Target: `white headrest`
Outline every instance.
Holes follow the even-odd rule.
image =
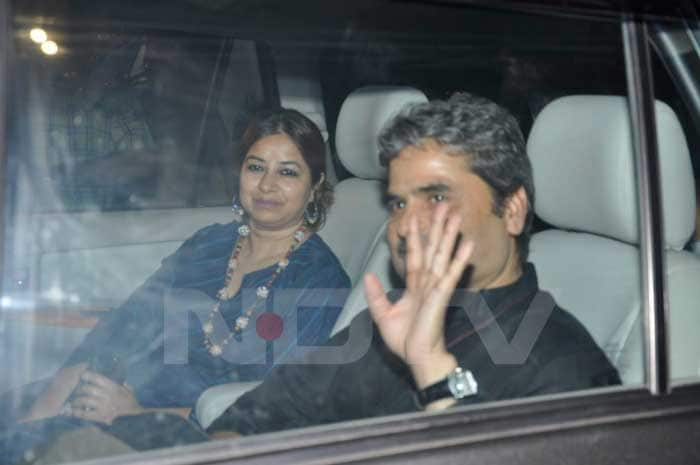
[[[389,120],[394,115],[407,104],[428,102],[427,97],[419,90],[408,87],[382,86],[369,86],[353,91],[345,100],[340,111],[337,123],[335,140],[337,153],[344,166],[356,177],[367,179],[382,179],[386,177],[386,169],[379,163],[377,138],[381,130]]]
[[[536,119],[529,137],[527,149],[532,162],[536,196],[535,211],[545,221],[557,227],[604,235],[633,244],[639,243],[639,233],[635,169],[628,103],[626,97],[608,96],[570,96],[555,100],[545,107]],[[666,246],[680,250],[694,231],[695,206],[694,182],[687,143],[679,121],[671,108],[658,100],[655,106],[658,136]]]

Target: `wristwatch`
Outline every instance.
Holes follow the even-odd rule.
[[[442,399],[451,397],[455,399],[462,399],[469,396],[478,394],[478,385],[471,371],[457,366],[453,371],[448,374],[446,378],[431,385],[422,390],[418,390],[416,394],[417,400],[422,408],[433,402]]]

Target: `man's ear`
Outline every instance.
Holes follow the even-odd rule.
[[[504,213],[504,219],[506,223],[506,230],[513,236],[519,236],[522,232],[525,226],[525,222],[529,209],[529,203],[525,189],[521,186],[514,193],[510,195],[506,201]]]

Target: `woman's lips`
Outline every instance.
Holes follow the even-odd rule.
[[[256,208],[267,209],[277,208],[282,204],[279,202],[271,200],[259,199],[254,199],[254,204]]]

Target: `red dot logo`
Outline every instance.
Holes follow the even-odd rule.
[[[279,338],[283,331],[284,324],[282,318],[275,313],[265,312],[258,317],[256,321],[256,332],[261,338],[267,341],[272,341]]]

